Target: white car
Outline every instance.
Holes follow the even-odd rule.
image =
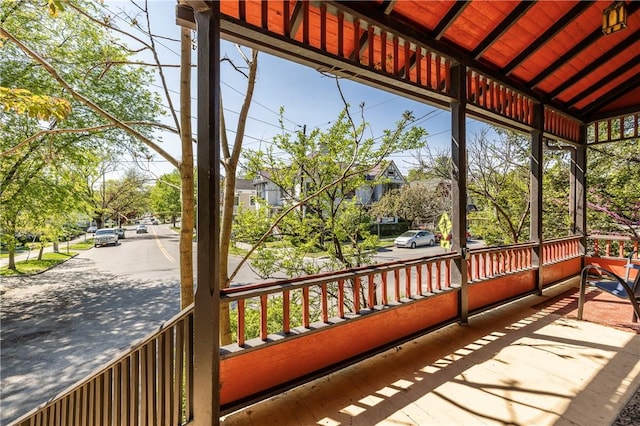
[[[402,234],[394,240],[394,244],[398,247],[407,247],[414,248],[418,246],[433,246],[436,241],[436,237],[431,231],[421,230],[409,230]]]
[[[101,245],[108,245],[112,244],[114,246],[118,244],[118,235],[115,228],[103,228],[99,229],[95,232],[94,239],[94,246],[97,247]]]

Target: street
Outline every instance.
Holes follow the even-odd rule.
[[[84,251],[69,261],[40,275],[14,278],[3,277],[0,288],[2,298],[0,343],[2,347],[1,372],[0,423],[5,424],[50,398],[107,362],[137,340],[147,335],[179,311],[179,277],[177,259],[178,236],[163,225],[150,227],[150,233],[137,235],[130,231],[118,246],[99,247]]]
[[[136,234],[132,226],[118,245],[94,248],[80,252],[78,256],[42,274],[28,277],[4,277],[0,285],[1,304],[0,319],[2,323],[0,342],[2,349],[0,368],[0,424],[5,424],[52,397],[110,360],[133,343],[147,335],[179,311],[179,236],[166,225],[148,226],[149,234]],[[378,263],[438,254],[445,251],[438,246],[413,249],[390,248],[382,249],[375,257]],[[259,280],[248,266],[244,266],[234,281],[238,283],[250,283]],[[233,257],[230,261],[230,269],[237,265],[239,258]]]

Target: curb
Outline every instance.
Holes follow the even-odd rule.
[[[71,255],[66,259],[58,263],[40,271],[32,273],[18,274],[5,275],[3,276],[4,278],[13,277],[29,277],[39,275],[52,269],[60,265],[65,263],[69,260],[79,255],[79,253],[74,253],[76,254]]]

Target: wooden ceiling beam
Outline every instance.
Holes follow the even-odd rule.
[[[590,116],[593,112],[614,101],[621,95],[637,87],[637,76],[632,76],[624,82],[618,85],[615,89],[608,92],[607,94],[600,97],[596,100],[584,108],[584,114]],[[639,62],[637,57],[634,61]]]
[[[618,55],[635,44],[637,44],[640,39],[640,31],[637,31],[625,39],[617,45],[596,59],[590,64],[555,89],[548,94],[550,98],[554,99],[566,90],[577,83],[604,64],[610,61]]]
[[[633,59],[602,78],[566,102],[567,106],[571,107],[572,106],[579,102],[591,93],[603,86],[607,83],[616,79],[625,73],[629,71],[638,65],[640,65],[640,56],[635,56]],[[612,91],[617,91],[619,87],[615,87]],[[637,85],[637,75],[634,79]]]
[[[600,38],[604,36],[600,27],[599,27],[574,47],[559,58],[552,64],[546,67],[544,71],[532,79],[529,83],[530,88],[533,90],[544,80],[554,73],[560,68],[583,51],[599,40]],[[633,2],[627,5],[628,16],[634,13],[640,8],[640,2]]]
[[[452,24],[458,16],[460,16],[465,9],[470,3],[469,1],[455,1],[449,10],[436,26],[432,32],[433,39],[440,40],[446,31]]]
[[[580,15],[583,11],[592,5],[595,1],[580,1],[560,19],[546,31],[541,35],[526,49],[504,67],[503,72],[508,76],[527,59],[541,48],[545,44],[574,20],[576,16]]]
[[[534,1],[526,1],[518,4],[509,15],[502,20],[500,25],[497,25],[495,29],[486,37],[482,41],[471,53],[471,57],[477,60],[494,44],[499,37],[500,37],[516,24],[517,21],[529,10],[537,3]]]

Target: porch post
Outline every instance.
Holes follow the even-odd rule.
[[[586,143],[587,137],[587,125],[582,125],[580,129],[580,143],[575,150],[575,164],[572,164],[572,170],[573,174],[572,178],[575,182],[575,197],[573,201],[574,205],[574,218],[573,235],[581,235],[580,243],[581,247],[582,260],[584,264],[584,256],[587,251],[587,220],[586,209],[587,205],[586,196],[587,181],[586,183],[587,161],[587,147]]]
[[[220,100],[219,86],[220,68],[220,6],[218,2],[207,2],[209,8],[201,11],[195,11],[198,47],[197,60],[197,125],[198,133],[197,156],[198,197],[197,221],[197,284],[195,296],[194,323],[194,425],[219,425],[220,403],[219,393],[220,385],[219,356],[220,344],[219,330],[220,300],[220,285],[217,266],[220,260],[219,245],[220,199],[220,154],[219,150],[220,134],[219,110]]]
[[[452,282],[460,282],[459,312],[462,323],[468,323],[468,287],[467,260],[469,252],[467,246],[467,166],[466,143],[466,75],[465,68],[461,63],[451,67],[451,89],[454,99],[450,102],[451,112],[451,144],[452,166],[451,182],[452,200],[452,251],[457,251],[461,256],[455,260],[451,273]]]
[[[534,109],[533,128],[531,132],[530,197],[530,238],[532,242],[537,243],[533,250],[532,264],[536,271],[536,287],[538,295],[542,295],[543,279],[542,269],[543,267],[543,220],[542,216],[543,208],[542,198],[543,166],[543,143],[544,109],[543,105],[539,103],[534,103]]]

